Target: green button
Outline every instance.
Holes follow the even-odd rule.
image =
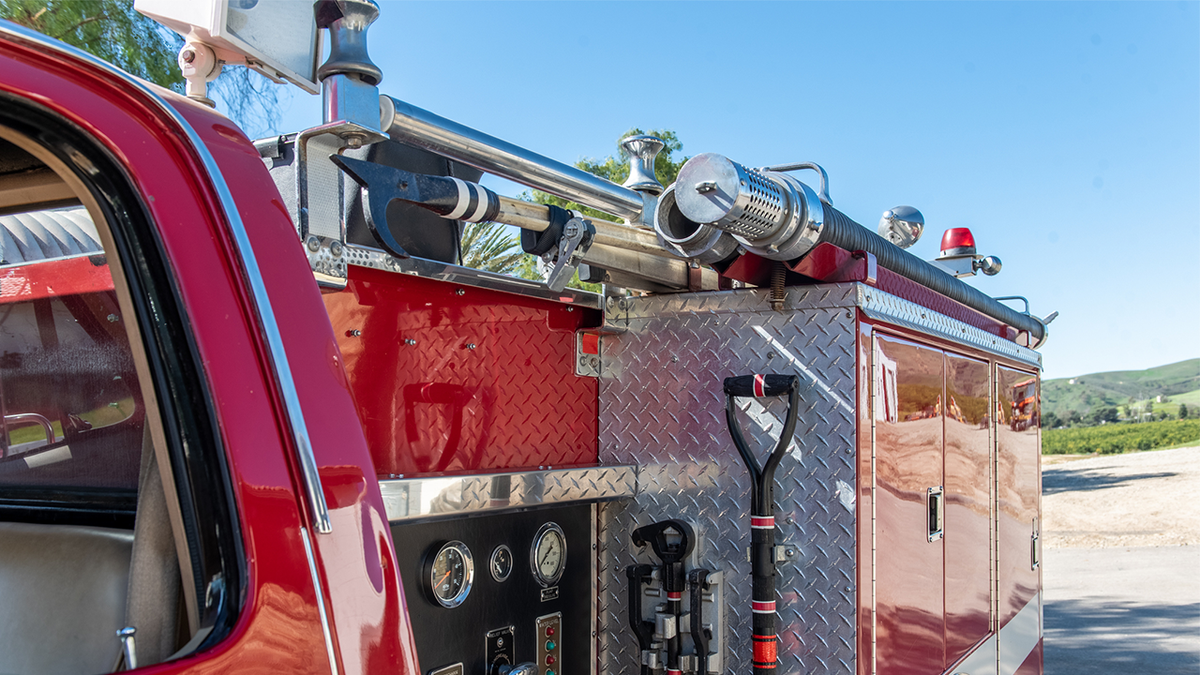
[[[545,675],[555,675],[555,671],[552,670],[552,669],[548,669],[545,671]]]
[[[546,650],[550,651],[554,650],[557,646],[555,642],[548,640],[545,644]],[[553,675],[552,673],[548,672],[547,675]]]

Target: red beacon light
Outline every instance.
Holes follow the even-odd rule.
[[[974,237],[969,228],[952,228],[945,231],[941,241],[941,253],[938,257],[944,257],[956,255],[974,255],[976,252],[976,246]]]
[[[970,277],[981,271],[986,275],[993,276],[1001,270],[1002,264],[999,258],[992,256],[981,256],[977,254],[975,239],[969,228],[952,228],[945,231],[941,241],[941,251],[937,258],[931,262],[945,271],[959,278]]]

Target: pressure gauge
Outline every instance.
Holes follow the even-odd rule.
[[[474,569],[472,554],[466,545],[460,541],[451,541],[441,546],[429,564],[427,577],[429,593],[442,607],[453,608],[462,604],[470,592],[473,583]]]
[[[513,555],[508,546],[502,544],[494,549],[491,555],[489,566],[491,575],[495,581],[500,582],[507,580],[511,573],[513,568]]]
[[[545,524],[538,530],[531,547],[531,566],[536,579],[544,586],[553,586],[558,582],[562,575],[565,566],[566,554],[566,545],[565,536],[561,528],[556,523],[550,522]]]

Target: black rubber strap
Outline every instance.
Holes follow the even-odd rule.
[[[521,234],[521,246],[525,253],[540,256],[555,249],[562,234],[564,226],[573,216],[570,211],[553,205],[548,205],[550,217],[550,223],[546,230],[539,232],[522,229]]]

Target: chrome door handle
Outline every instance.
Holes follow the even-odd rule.
[[[944,493],[943,486],[927,488],[927,509],[928,541],[933,542],[942,539],[944,532]]]

